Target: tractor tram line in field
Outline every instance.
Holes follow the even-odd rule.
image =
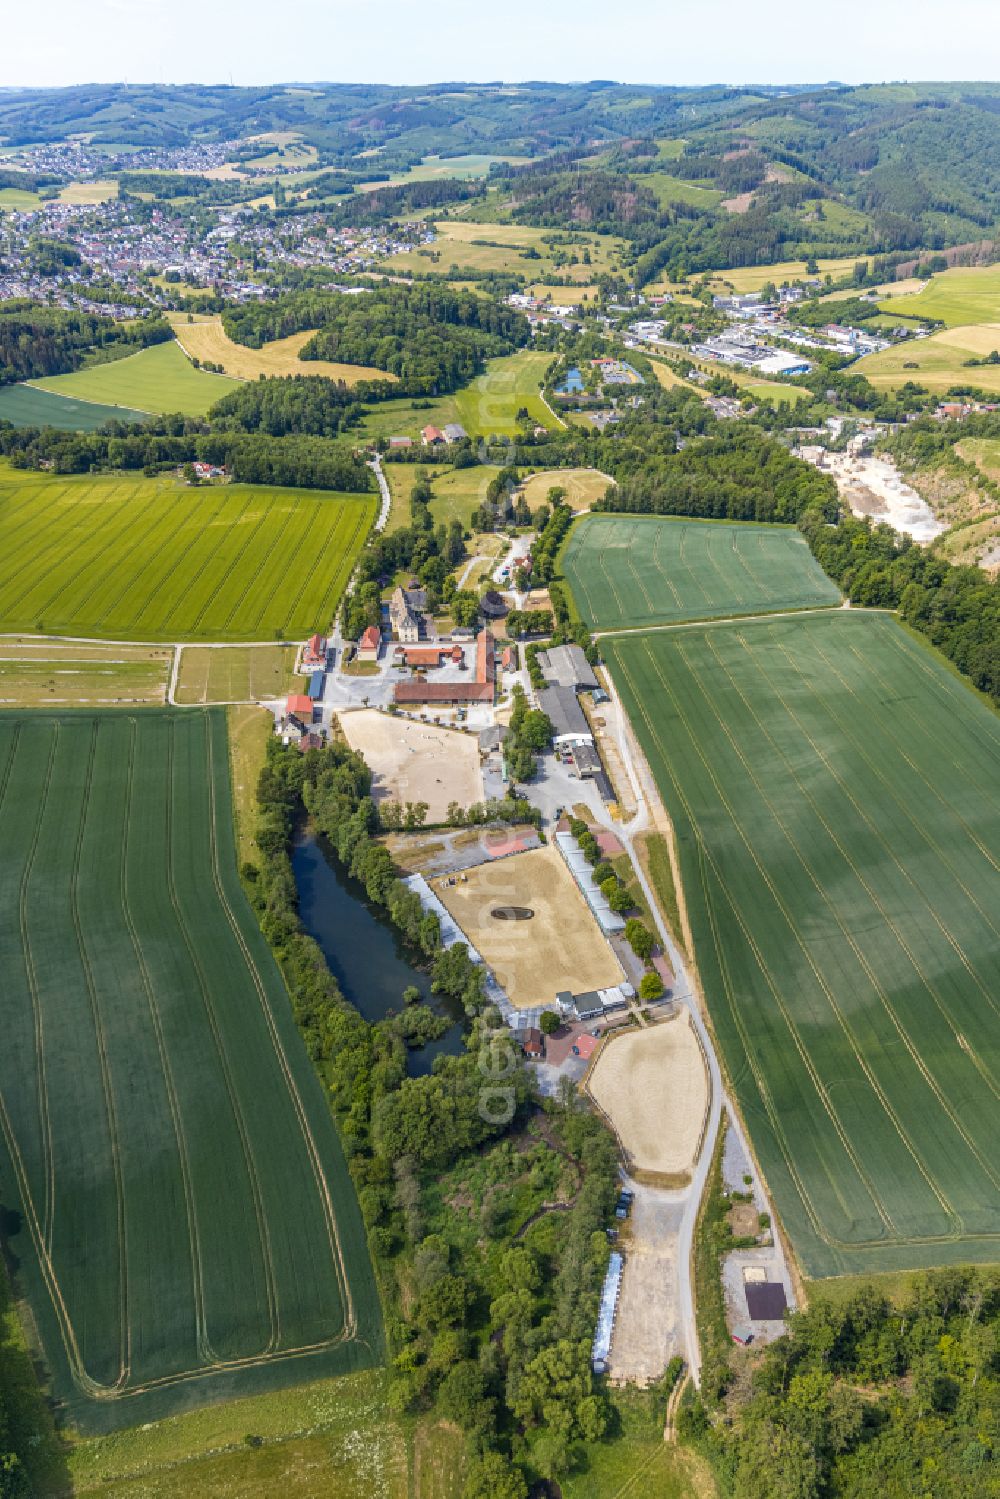
[[[974,1135],[952,1102],[948,1087],[939,1082],[917,1046],[878,972],[863,951],[813,869],[761,779],[750,764],[749,749],[744,749],[745,736],[737,736],[704,689],[701,702],[716,722],[716,740],[720,731],[753,789],[757,807],[766,807],[774,825],[781,830],[787,845],[791,848],[839,933],[844,951],[851,952],[877,999],[908,1059],[931,1093],[941,1122],[947,1122],[992,1191],[1000,1187],[1000,1180],[983,1146],[977,1145]],[[942,994],[930,979],[926,963],[919,958],[907,936],[898,926],[886,902],[875,889],[871,879],[865,877],[842,839],[834,833],[833,827],[781,747],[720,655],[719,647],[724,637],[713,631],[700,633],[693,629],[676,639],[676,654],[684,661],[691,681],[698,676],[697,668],[685,649],[685,638],[698,638],[698,643],[708,650],[709,657],[722,672],[750,722],[770,747],[766,763],[783,764],[785,779],[795,786],[802,805],[807,805],[845,866],[852,874],[885,928],[892,936],[901,954],[919,980],[922,991],[938,1017],[934,1024],[944,1023],[950,1033],[950,1042],[954,1044],[953,1058],[963,1054],[975,1069],[980,1084],[994,1100],[997,1096],[995,1086],[986,1078],[980,1057],[968,1044]],[[798,714],[793,711],[777,686],[769,679],[766,668],[761,668],[761,676],[772,697],[785,713],[838,793],[845,798],[860,826],[866,829],[874,845],[879,848],[887,870],[896,870],[895,878],[904,884],[911,906],[913,892],[918,895],[920,906],[930,917],[930,927],[952,952],[991,1014],[996,1014],[996,1007],[982,981],[926,895],[913,879],[835,766],[830,754],[819,745]],[[942,1239],[989,1240],[992,1236],[963,1221],[961,1209],[955,1206],[943,1189],[940,1175],[930,1168],[924,1158],[927,1153],[913,1140],[912,1133],[866,1060],[863,1047],[844,1016],[831,987],[826,981],[804,946],[802,951],[834,1010],[872,1092],[894,1127],[912,1162],[952,1227],[944,1233],[910,1233],[902,1237],[904,1242],[932,1244]],[[790,933],[798,940],[794,916],[768,874],[715,770],[696,740],[691,740],[693,753],[701,759],[716,796],[757,870],[759,877],[787,922]],[[691,805],[673,773],[669,771],[675,796],[687,815],[698,843],[699,859],[707,858],[721,889],[749,940],[750,935],[740,913],[739,904],[718,869],[716,861],[708,848]],[[628,665],[616,650],[615,669],[621,671],[651,739],[657,735],[654,720],[647,708],[648,694],[640,687]],[[773,1126],[777,1122],[772,1108],[767,1105],[768,1094],[755,1063],[751,1041],[742,1024],[738,1001],[728,980],[726,986],[729,991],[733,1019],[743,1038],[745,1060],[749,1062]],[[648,649],[643,654],[649,661],[659,690],[671,702],[680,722],[687,723],[687,734],[697,733],[697,720],[689,720],[681,703],[676,698],[660,666]],[[835,1122],[837,1113],[814,1069],[810,1066],[813,1084]],[[798,1034],[771,976],[767,982],[793,1036]],[[787,646],[779,647],[789,667],[794,669],[804,685],[804,668],[801,661],[794,661]],[[919,828],[914,818],[907,813],[905,819],[931,850],[938,846]],[[956,879],[955,884],[977,912],[981,909],[962,882]],[[869,1179],[869,1189],[882,1217],[885,1208]],[[866,1241],[842,1241],[845,1249],[857,1250]],[[819,1236],[829,1243],[837,1242],[837,1236],[821,1230]],[[741,642],[740,649],[747,649],[746,638],[732,633],[729,637]],[[837,1133],[846,1146],[845,1131],[838,1124]],[[861,755],[870,770],[876,769],[868,756]],[[873,627],[885,631],[886,627],[872,620]],[[883,1218],[884,1227],[893,1221],[887,1214]],[[949,1086],[954,1090],[958,1080],[949,1078]],[[851,1148],[846,1154],[857,1162],[855,1152]],[[715,929],[715,941],[718,948],[721,934]],[[766,616],[760,623],[766,628],[771,621]],[[801,1181],[800,1173],[794,1171],[791,1179]],[[780,1138],[785,1132],[775,1129],[775,1138]],[[877,779],[881,786],[885,780],[879,771]],[[720,948],[718,955],[721,964],[725,959]],[[989,931],[996,934],[992,923],[987,923]],[[946,868],[954,875],[948,862],[944,860]],[[639,645],[633,639],[628,648]],[[767,972],[760,957],[763,974]],[[754,941],[751,947],[760,952]],[[709,679],[716,680],[714,671]]]
[[[152,549],[152,556],[144,556],[137,568],[118,590],[117,595],[96,621],[98,627],[104,624],[109,614],[117,610],[132,589],[142,577],[147,568],[158,565],[159,548]],[[148,590],[143,592],[142,615],[146,614],[164,587],[175,581],[171,569],[162,569],[160,577]],[[222,492],[215,507],[203,522],[207,528],[216,524],[225,507],[226,501]],[[168,510],[162,519],[169,535],[177,526],[177,517]],[[246,504],[237,517],[237,525],[251,502],[249,496]],[[84,608],[89,602],[91,594],[78,602],[78,607]],[[193,585],[197,578],[192,576],[186,593]],[[191,509],[192,515],[196,506],[192,503]],[[208,555],[205,566],[212,554]]]
[[[127,877],[135,777],[136,727],[133,720],[130,725],[119,894],[119,900],[149,1013],[170,1112],[183,1188],[193,1282],[196,1326],[196,1346],[201,1361],[208,1364],[216,1358],[208,1337],[202,1246],[189,1150],[177,1085],[167,1046],[163,1022],[150,973],[128,899]]]
[[[270,1327],[270,1336],[264,1352],[269,1353],[275,1349],[279,1333],[274,1263],[259,1177],[255,1166],[249,1131],[239,1099],[218,1021],[211,998],[211,988],[183,912],[176,885],[172,840],[168,837],[165,844],[166,863],[165,876],[175,923],[187,952],[191,968],[196,978],[203,1011],[211,1035],[233,1122],[238,1136],[251,1197],[264,1277]],[[175,732],[172,723],[168,737],[165,781],[167,827],[173,828]]]
[[[968,962],[967,956],[941,921],[934,904],[925,891],[917,885],[907,868],[891,851],[882,834],[834,767],[833,762],[802,725],[801,730],[816,754],[853,806],[859,817],[878,840],[906,883],[916,892],[928,915],[951,946],[990,1009],[1000,1018],[1000,1006]],[[879,783],[887,800],[895,804],[904,819],[944,866],[976,912],[977,918],[1000,941],[1000,932],[969,888],[959,876],[941,845],[931,838],[898,797],[892,785],[866,750],[845,725],[838,723],[838,729]],[[969,838],[995,869],[999,868],[960,813],[939,797]],[[940,796],[913,761],[902,755],[931,796]],[[844,682],[835,664],[819,649],[816,653],[823,659],[832,675]],[[786,648],[781,647],[790,668],[798,669]],[[1000,1089],[992,1088],[1000,1100]],[[878,899],[872,891],[871,897],[874,903]],[[864,883],[863,876],[858,872],[858,878]]]
[[[897,1232],[863,1165],[807,1047],[765,958],[719,865],[709,849],[691,805],[678,784],[674,782],[674,790],[697,840],[700,858],[706,861],[759,966],[805,1068],[859,1177],[866,1185],[875,1211],[889,1230]],[[764,867],[736,819],[734,808],[720,787],[705,757],[695,748],[716,788],[719,797],[763,882],[771,890],[780,909],[784,910]],[[758,1070],[749,1034],[743,1027],[738,1007],[733,1004],[733,1016],[746,1044],[746,1055],[756,1078],[763,1083],[763,1076]],[[648,729],[655,733],[652,721],[642,704],[643,700],[627,667],[621,666],[622,675],[629,684]],[[820,988],[826,992],[835,1013],[842,1019],[821,975],[808,951],[803,948],[803,955]],[[784,911],[795,940],[802,944],[793,923]],[[815,1214],[816,1231],[822,1233],[820,1216]],[[677,707],[676,700],[661,676],[661,682]],[[735,987],[726,985],[731,1001],[735,994]],[[778,1111],[771,1111],[772,1123],[777,1123]],[[790,1147],[786,1164],[793,1167]],[[859,1064],[864,1071],[864,1059],[856,1053]],[[713,932],[719,939],[713,916]],[[763,1096],[770,1097],[765,1083]],[[719,945],[720,956],[725,949]]]
[[[796,855],[820,899],[837,925],[847,946],[853,953],[883,1006],[912,1062],[924,1079],[939,1105],[989,1180],[1000,1190],[1000,1180],[962,1126],[947,1098],[916,1050],[890,1001],[887,993],[854,937],[843,921],[791,832],[732,736],[727,732],[735,753],[744,766],[760,797]],[[959,1033],[950,1022],[948,1012],[920,964],[869,881],[865,877],[805,786],[727,669],[723,668],[733,687],[760,731],[769,741],[804,800],[808,801],[817,819],[888,928],[918,975],[956,1041]],[[916,890],[902,866],[858,801],[838,774],[827,756],[790,709],[779,689],[775,688],[775,696],[794,721],[816,756],[853,807],[860,821],[868,827],[873,837],[881,846],[888,862]],[[883,1103],[907,1144],[911,1154],[944,1208],[953,1213],[944,1196],[926,1171],[905,1130],[883,1097]],[[950,944],[952,939],[927,902],[928,914]],[[709,641],[709,649],[721,666],[715,644]],[[855,1039],[855,1049],[862,1055]]]
[[[20,950],[28,1005],[0,1059],[0,1128],[44,1305],[31,1294],[59,1397],[85,1422],[98,1405],[122,1408],[114,1424],[134,1422],[133,1401],[162,1414],[177,1407],[169,1391],[216,1376],[260,1373],[309,1359],[338,1360],[335,1369],[369,1363],[380,1350],[379,1313],[358,1211],[344,1162],[330,1161],[336,1133],[319,1093],[307,1104],[302,1090],[308,1059],[292,1064],[287,1045],[302,1047],[289,1018],[274,1015],[274,987],[259,967],[271,957],[236,905],[235,854],[228,831],[229,755],[219,756],[226,723],[218,710],[147,710],[143,714],[83,711],[0,718],[5,747],[0,775],[0,896],[20,909]],[[76,1099],[63,1087],[69,1066],[84,1087]],[[246,1114],[249,1098],[270,1098],[264,1113]],[[74,1158],[88,1160],[87,1180],[77,1180]],[[31,1079],[17,1059],[35,1052]],[[190,1137],[211,1116],[212,1136]],[[147,1183],[144,1162],[157,1162]]]
[[[809,1276],[914,1268],[1000,1257],[1000,1172],[994,1149],[1000,1089],[989,1064],[1000,1020],[997,961],[1000,852],[995,840],[1000,728],[982,701],[886,610],[849,608],[792,528],[603,514],[576,522],[564,553],[565,576],[622,692],[646,761],[675,822],[684,891],[716,1042],[801,1265]]]

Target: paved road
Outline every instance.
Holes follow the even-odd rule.
[[[677,1233],[676,1271],[677,1279],[677,1323],[679,1340],[686,1353],[686,1361],[696,1384],[700,1382],[700,1349],[696,1329],[694,1292],[691,1276],[693,1238],[697,1217],[711,1165],[724,1107],[751,1164],[755,1193],[775,1218],[736,1112],[725,1096],[721,1072],[712,1039],[704,1022],[686,964],[662,918],[658,902],[636,854],[633,839],[651,826],[649,806],[659,804],[659,793],[644,762],[638,766],[633,751],[628,721],[610,674],[606,673],[612,712],[605,712],[606,721],[616,740],[622,760],[632,786],[638,811],[627,824],[616,823],[602,806],[597,819],[614,831],[629,853],[639,883],[653,915],[661,945],[669,957],[676,977],[675,998],[687,1005],[706,1060],[710,1083],[709,1115],[700,1155],[682,1206]],[[787,1285],[791,1283],[779,1243],[776,1248]]]
[[[381,532],[387,523],[391,508],[392,501],[390,489],[382,469],[380,455],[376,453],[369,464],[375,474],[381,495],[382,502],[379,514],[373,526],[374,532]]]

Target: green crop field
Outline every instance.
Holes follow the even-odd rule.
[[[628,515],[592,515],[575,524],[563,555],[563,568],[581,615],[594,630],[619,630],[698,619],[837,605],[841,595],[813,558],[801,533],[790,527]]]
[[[149,413],[104,405],[60,395],[25,384],[0,386],[0,421],[7,421],[18,427],[51,427],[61,430],[90,432],[97,430],[111,420],[139,423],[146,421]]]
[[[151,346],[123,359],[66,374],[30,382],[32,388],[112,407],[121,407],[145,413],[181,413],[192,416],[204,416],[213,405],[237,387],[239,383],[224,376],[207,373],[193,366],[175,340]],[[122,418],[125,414],[120,411],[115,414]]]
[[[78,1429],[107,1430],[156,1418],[205,1400],[277,1387],[369,1365],[382,1355],[380,1311],[358,1205],[323,1091],[299,1038],[283,982],[242,892],[236,870],[225,712],[152,710],[0,715],[0,955],[4,976],[4,1039],[0,1054],[0,1165],[8,1242],[40,1336],[59,1405]]]
[[[188,487],[173,480],[114,475],[60,477],[0,469],[0,629],[143,641],[179,640],[260,641],[304,636],[330,620],[375,514],[375,496],[229,485],[206,488]]]
[[[1000,1259],[1000,1169],[996,1148],[1000,1119],[996,1078],[1000,1020],[1000,718],[960,678],[889,615],[850,610],[781,620],[737,621],[606,640],[608,661],[676,828],[687,907],[712,1024],[777,1207],[807,1274],[818,1276]]]

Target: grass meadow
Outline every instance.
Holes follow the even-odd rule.
[[[709,1011],[729,1076],[786,1228],[807,1275],[815,1277],[1000,1259],[1000,1173],[994,1148],[1000,1121],[993,1076],[1000,1021],[997,956],[1000,946],[1000,720],[981,698],[890,616],[851,610],[793,619],[733,622],[606,640],[607,659],[676,828],[687,908]]]
[[[0,629],[143,641],[261,641],[302,636],[330,620],[375,514],[375,496],[242,486],[187,487],[174,480],[115,475],[59,477],[0,469]]]
[[[52,427],[60,430],[88,432],[95,431],[111,420],[141,423],[147,419],[149,412],[109,406],[56,394],[33,385],[21,384],[0,386],[0,420],[22,427]]]
[[[623,243],[618,237],[582,231],[578,243],[551,246],[545,241],[554,231],[532,226],[476,222],[460,219],[434,221],[437,237],[433,244],[399,254],[385,261],[386,268],[396,272],[436,270],[458,275],[465,269],[521,274],[531,281],[545,282],[553,274],[586,285],[619,264]],[[578,264],[557,267],[553,258],[558,250],[577,255]],[[583,263],[583,249],[589,250],[591,264]],[[573,288],[563,288],[568,298]]]
[[[793,527],[612,514],[587,516],[574,526],[563,554],[563,568],[580,614],[593,630],[621,630],[692,620],[838,605],[841,593],[815,562],[802,535]]]
[[[712,289],[719,294],[729,289],[736,294],[747,294],[758,291],[765,285],[772,284],[779,286],[787,282],[807,279],[806,260],[797,260],[762,266],[752,266],[721,270],[710,274]],[[840,258],[825,258],[816,260],[820,278],[830,274],[835,280],[851,273],[856,263],[871,258],[861,255]]]
[[[490,361],[484,372],[459,391],[418,405],[409,399],[388,400],[370,406],[358,432],[362,439],[406,435],[419,439],[419,433],[427,424],[441,427],[449,423],[460,423],[472,437],[516,436],[518,432],[517,411],[526,408],[534,422],[555,431],[561,424],[540,399],[539,388],[553,355],[524,349],[510,356]]]
[[[914,381],[944,396],[953,386],[976,387],[992,393],[1000,393],[1000,365],[966,366],[965,361],[971,358],[981,358],[1000,348],[1000,323],[950,327],[922,339],[912,339],[861,359],[852,367],[878,388],[896,388],[908,381]],[[893,306],[901,306],[905,299],[893,300]]]
[[[203,417],[213,405],[237,386],[233,379],[195,369],[177,342],[171,341],[151,346],[120,360],[65,374],[30,382],[31,388],[102,405],[147,413],[180,413],[191,416]],[[111,413],[127,420],[126,413],[119,411]]]
[[[168,647],[76,644],[53,640],[0,637],[0,707],[30,707],[99,706],[113,704],[164,704],[173,654]]]
[[[1000,323],[1000,265],[983,267],[956,267],[934,275],[917,291],[905,296],[895,295],[880,305],[889,314],[942,321],[950,327],[974,324]]]
[[[294,1025],[285,988],[237,879],[225,712],[209,710],[0,715],[0,948],[5,976],[5,1036],[0,1062],[0,1146],[11,1249],[63,1414],[78,1431],[107,1431],[162,1417],[206,1400],[259,1392],[372,1365],[382,1354],[380,1311],[360,1213],[329,1109]]]

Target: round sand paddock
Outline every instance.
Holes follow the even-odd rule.
[[[609,1119],[635,1171],[674,1176],[688,1172],[694,1164],[708,1101],[708,1083],[701,1049],[686,1010],[681,1009],[668,1021],[617,1036],[604,1044],[587,1078],[587,1091]]]

